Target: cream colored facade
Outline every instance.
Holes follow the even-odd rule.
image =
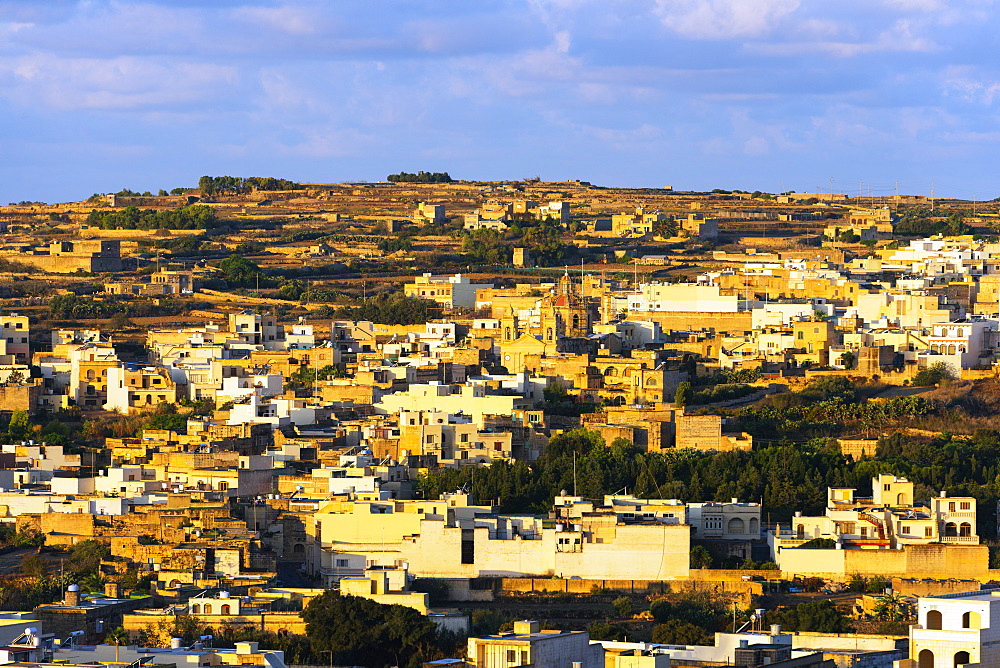
[[[486,576],[555,576],[591,579],[674,579],[688,575],[690,528],[685,524],[649,521],[621,523],[613,512],[581,521],[565,519],[552,522],[527,516],[494,515],[491,508],[460,505],[460,495],[441,501],[399,501],[391,503],[358,502],[327,507],[315,515],[316,552],[311,566],[327,583],[357,575],[372,567],[406,568],[417,577],[464,578]]]
[[[909,630],[909,659],[895,663],[900,668],[949,668],[953,666],[980,666],[984,667],[1000,666],[1000,596],[996,590],[988,591],[971,591],[918,598],[918,623]]]
[[[843,545],[845,549],[896,549],[904,545],[930,544],[934,543],[979,545],[979,538],[976,532],[976,500],[972,497],[950,497],[945,493],[931,499],[928,506],[916,505],[913,496],[913,482],[888,474],[881,474],[873,479],[873,497],[857,497],[853,488],[829,488],[826,513],[822,516],[806,517],[797,514],[793,519],[789,530],[780,527],[774,535],[775,548],[796,547],[803,542],[817,538],[830,538]]]
[[[520,621],[514,623],[513,631],[491,636],[469,638],[467,648],[467,662],[476,668],[515,668],[519,667],[544,668],[565,668],[570,665],[579,668],[604,668],[604,651],[600,644],[591,644],[588,633],[579,631],[569,632],[542,629],[538,621]]]
[[[445,385],[433,383],[411,385],[407,391],[386,395],[374,406],[376,413],[393,414],[404,410],[413,412],[435,410],[457,415],[461,413],[472,418],[473,423],[480,428],[485,427],[486,415],[512,415],[515,411],[529,408],[528,403],[523,397],[509,394],[488,394],[484,386],[474,385]]]

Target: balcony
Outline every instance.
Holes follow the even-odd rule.
[[[941,536],[940,541],[947,544],[979,544],[979,538],[976,534],[971,536]]]

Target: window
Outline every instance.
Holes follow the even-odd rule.
[[[207,614],[212,614],[212,608],[211,604],[205,604],[204,607],[204,613]]]
[[[344,568],[348,567],[348,560],[346,559],[336,559],[335,564],[336,568]]]
[[[229,605],[222,605],[221,608],[220,613],[224,615],[229,615],[231,610],[231,606]]]
[[[971,502],[961,502],[960,505],[960,509],[964,511],[967,511],[971,509]]]
[[[942,630],[942,613],[936,610],[932,610],[927,613],[926,622],[926,628],[932,630]]]
[[[925,526],[924,531],[924,536],[927,537],[932,537],[933,533],[933,530],[931,526]]]
[[[506,658],[507,662],[511,664],[516,663],[517,659],[517,650],[507,650],[506,654]]]
[[[909,526],[902,526],[901,529],[901,533],[904,534],[910,534],[911,532],[911,527]]]

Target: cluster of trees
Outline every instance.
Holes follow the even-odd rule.
[[[377,246],[380,251],[388,253],[396,252],[401,250],[406,251],[410,251],[412,248],[412,243],[409,238],[401,237],[396,237],[392,238],[386,238],[378,241]]]
[[[773,521],[787,521],[795,511],[820,515],[825,507],[826,487],[853,487],[862,495],[869,494],[872,477],[885,472],[907,477],[916,484],[916,499],[928,499],[943,488],[956,495],[970,495],[982,501],[985,508],[1000,494],[1000,432],[983,432],[970,439],[952,439],[946,435],[930,443],[921,443],[899,433],[879,440],[876,457],[855,461],[841,454],[836,443],[822,437],[799,445],[764,445],[750,452],[703,453],[690,450],[641,453],[621,438],[606,446],[598,433],[577,429],[552,437],[546,455],[530,466],[523,462],[496,462],[472,475],[471,469],[434,470],[421,477],[417,484],[425,498],[437,498],[441,493],[468,486],[477,502],[498,504],[506,512],[546,512],[561,489],[574,490],[573,456],[576,452],[575,493],[596,500],[626,487],[639,498],[678,498],[689,502],[733,499],[762,500]],[[997,527],[989,511],[979,515],[979,535],[994,536]]]
[[[260,267],[253,262],[239,255],[234,254],[220,262],[218,267],[223,273],[224,278],[230,285],[242,287],[255,287],[266,277]]]
[[[899,421],[929,414],[935,410],[935,404],[919,396],[896,397],[876,403],[865,401],[865,391],[843,376],[830,376],[817,379],[800,392],[774,395],[758,405],[746,407],[734,413],[736,428],[758,437],[769,438],[778,435],[791,438],[829,436],[866,429],[880,428]]]
[[[447,172],[432,172],[420,171],[416,173],[410,173],[403,171],[397,174],[391,174],[387,176],[387,181],[394,183],[451,183],[453,180]]]
[[[54,295],[48,302],[49,317],[58,320],[70,320],[94,318],[120,318],[112,326],[126,323],[121,318],[162,316],[176,314],[182,312],[185,306],[181,301],[163,300],[156,304],[149,300],[122,296],[113,296],[98,300],[71,294]]]
[[[313,599],[301,614],[305,622],[311,649],[314,656],[328,657],[330,665],[405,666],[419,666],[421,659],[426,660],[437,653],[438,637],[435,624],[413,609],[397,605],[382,605],[363,598],[343,595],[331,590]]]
[[[737,384],[721,383],[693,393],[690,402],[691,405],[699,405],[727,401],[744,397],[751,395],[760,390],[760,388],[744,384]]]
[[[502,234],[495,230],[484,229],[470,231],[464,236],[462,249],[469,261],[478,264],[505,264],[511,262],[513,253],[512,245],[506,242]]]
[[[4,575],[0,581],[0,604],[7,610],[31,610],[36,606],[60,598],[67,584],[78,583],[84,591],[101,591],[105,581],[99,570],[101,560],[110,555],[110,549],[96,540],[86,540],[69,547],[59,560],[47,559],[38,554],[29,555],[21,561],[20,574]],[[0,539],[7,545],[22,547],[39,547],[44,541],[44,537],[30,530],[20,533],[4,530],[0,535]]]
[[[87,216],[87,224],[104,229],[132,229],[147,230],[170,229],[210,229],[216,227],[218,222],[214,209],[206,205],[195,205],[160,211],[149,209],[141,210],[133,206],[120,210],[94,210]]]
[[[912,209],[905,214],[893,227],[894,234],[902,236],[927,236],[939,234],[950,235],[961,235],[968,234],[972,229],[965,223],[962,214],[953,213],[945,217],[926,209]]]
[[[255,190],[264,191],[298,190],[304,188],[300,184],[284,179],[269,177],[202,176],[199,180],[198,187],[203,196],[213,196],[219,194],[245,194]]]
[[[354,307],[343,307],[335,311],[334,317],[342,319],[371,321],[379,324],[396,325],[410,325],[424,323],[431,319],[439,308],[437,304],[431,301],[414,297],[409,297],[399,293],[390,295],[384,294],[365,299],[361,305]]]

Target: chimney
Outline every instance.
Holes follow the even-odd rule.
[[[540,622],[524,620],[524,621],[515,621],[513,630],[515,634],[520,635],[540,633]]]
[[[109,598],[121,598],[121,588],[119,582],[109,582],[105,584],[104,591],[105,595]]]
[[[80,597],[79,586],[76,584],[72,584],[67,587],[67,590],[65,596],[65,605],[70,606],[78,606],[80,603]]]

